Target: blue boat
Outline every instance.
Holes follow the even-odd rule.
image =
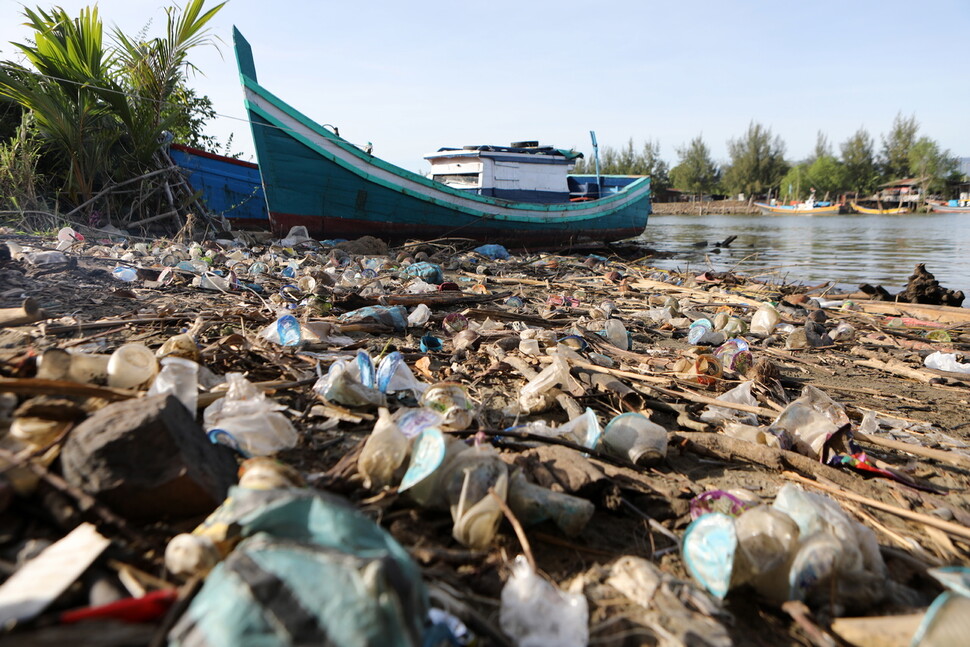
[[[268,214],[259,169],[256,164],[212,153],[195,148],[177,144],[171,144],[168,152],[173,161],[184,173],[192,189],[200,194],[200,198],[211,213],[226,217],[235,229],[265,229],[268,225]]]
[[[312,237],[335,239],[372,235],[395,243],[403,240],[460,237],[518,247],[548,248],[593,241],[610,241],[633,237],[643,233],[650,211],[650,178],[639,179],[618,192],[593,200],[570,201],[565,180],[567,165],[562,167],[562,202],[546,202],[549,191],[533,200],[521,195],[514,201],[488,194],[474,177],[450,178],[456,182],[437,181],[387,163],[340,137],[336,129],[318,124],[259,85],[250,44],[234,28],[235,49],[272,228],[278,234],[285,234],[292,226],[305,226]],[[519,166],[531,171],[542,158],[527,151],[504,151],[519,156]],[[514,183],[518,180],[499,174],[494,180]],[[556,165],[562,165],[554,155],[544,156]]]

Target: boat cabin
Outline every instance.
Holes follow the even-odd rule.
[[[547,146],[539,146],[537,141],[513,142],[510,146],[466,146],[460,149],[443,148],[424,157],[431,163],[431,178],[453,188],[475,192],[479,195],[520,202],[541,203],[566,203],[571,199],[567,175],[582,154],[575,151],[558,149]]]

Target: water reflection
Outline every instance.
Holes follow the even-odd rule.
[[[917,263],[924,263],[944,287],[970,293],[970,216],[963,214],[854,215],[824,216],[704,215],[652,215],[643,238],[648,246],[664,251],[677,252],[673,259],[656,259],[652,264],[665,269],[734,270],[749,275],[810,284],[832,281],[845,288],[854,289],[861,283],[880,284],[891,292],[902,290]],[[713,254],[712,244],[734,235],[738,236],[730,247]],[[700,249],[694,245],[705,241],[710,244]]]

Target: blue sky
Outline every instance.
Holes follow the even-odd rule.
[[[921,132],[959,156],[970,156],[970,79],[970,4],[967,0],[770,2],[736,0],[575,2],[571,0],[460,2],[229,0],[211,26],[222,42],[221,53],[212,48],[197,50],[191,58],[205,75],[193,78],[193,87],[211,98],[220,117],[208,130],[224,142],[232,132],[234,149],[254,159],[232,47],[232,25],[236,25],[252,44],[261,84],[318,122],[338,125],[343,136],[356,143],[373,142],[375,155],[411,170],[427,170],[422,155],[443,146],[507,143],[525,139],[590,152],[589,131],[595,129],[600,146],[623,147],[631,137],[638,148],[648,139],[659,143],[662,157],[676,165],[676,150],[700,134],[717,161],[728,161],[727,140],[741,136],[753,119],[781,137],[791,161],[809,156],[821,129],[835,148],[863,126],[879,145],[897,114],[916,116]],[[156,0],[99,0],[103,21],[133,34],[153,20],[148,33],[159,34],[165,20]],[[0,59],[17,58],[8,42],[27,38],[20,2],[3,0],[0,4]],[[71,15],[93,3],[64,0],[28,6],[63,6]]]

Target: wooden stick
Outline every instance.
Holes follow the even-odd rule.
[[[496,500],[506,518],[512,526],[519,541],[528,562],[533,572],[537,571],[536,563],[527,537],[523,528],[506,501],[495,492],[494,488],[490,487],[488,491],[491,496]]]
[[[0,377],[0,391],[31,395],[48,395],[52,394],[102,398],[110,402],[129,399],[140,396],[140,391],[105,387],[63,380],[55,380],[32,378],[10,378]]]
[[[33,323],[49,318],[49,316],[39,305],[33,297],[29,297],[25,299],[20,307],[12,308],[0,308],[0,328],[16,326]]]
[[[796,473],[786,471],[781,475],[798,482],[810,486],[836,496],[860,503],[943,531],[966,540],[970,540],[970,528],[960,524],[953,523],[931,515],[915,512],[851,492],[837,486],[830,486],[804,477]]]
[[[859,431],[854,431],[852,435],[854,439],[859,440],[878,446],[905,452],[918,456],[928,458],[959,467],[970,470],[970,459],[954,452],[925,447],[918,445],[881,437],[869,435]]]

